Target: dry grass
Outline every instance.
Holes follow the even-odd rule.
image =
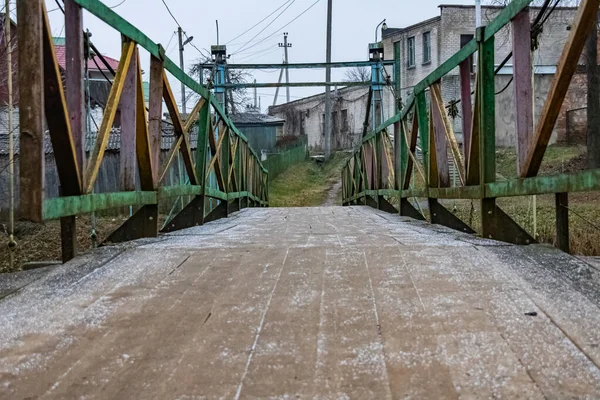
[[[327,198],[328,192],[333,185],[340,180],[342,167],[350,155],[347,153],[335,153],[329,161],[320,166],[313,161],[309,160],[293,166],[270,182],[269,195],[269,202],[271,207],[301,207],[320,206]],[[341,204],[341,194],[338,194],[339,204]]]

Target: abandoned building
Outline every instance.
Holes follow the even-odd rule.
[[[470,5],[439,5],[440,15],[404,28],[389,28],[383,31],[384,56],[387,61],[394,58],[394,43],[399,43],[401,57],[400,98],[405,99],[410,95],[415,84],[428,75],[473,38],[475,23],[475,7]],[[534,85],[534,119],[538,117],[549,89],[561,51],[567,38],[576,8],[557,7],[533,41]],[[332,119],[332,149],[349,149],[360,143],[367,108],[368,88],[345,87],[334,91]],[[325,95],[321,94],[268,108],[269,114],[286,120],[285,133],[294,135],[307,134],[309,146],[313,151],[323,150]],[[551,142],[561,141],[572,142],[585,141],[585,123],[586,89],[585,67],[582,61],[578,72],[574,77],[559,117]],[[513,110],[514,92],[512,59],[498,70],[496,78],[496,129],[497,145],[502,147],[515,145],[515,116]],[[460,99],[459,69],[457,68],[441,80],[442,97],[449,109]],[[510,29],[505,26],[497,36],[495,46],[495,62],[497,66],[512,52],[512,41]],[[395,98],[389,87],[384,88],[384,120],[395,114]],[[494,19],[502,7],[483,6],[482,17],[484,24]],[[462,121],[459,107],[453,117],[454,129],[458,142],[462,141]],[[532,23],[539,11],[537,7],[530,7],[530,17]],[[471,78],[474,89],[476,59],[473,59]],[[392,67],[387,67],[388,74],[392,75]]]

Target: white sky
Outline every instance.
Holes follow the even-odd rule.
[[[440,14],[438,5],[442,3],[450,4],[471,3],[467,0],[333,0],[333,61],[345,61],[366,60],[368,56],[368,43],[374,41],[375,27],[385,17],[389,27],[404,27]],[[165,0],[188,36],[194,36],[193,42],[199,49],[210,49],[211,44],[216,44],[215,20],[219,20],[221,45],[226,43],[258,22],[286,2],[285,0],[224,0],[216,1],[180,0]],[[154,41],[168,48],[168,56],[178,64],[176,24],[167,11],[161,0],[126,0],[123,4],[115,8],[118,13],[142,31]],[[289,41],[293,46],[289,52],[290,62],[324,62],[325,58],[327,0],[320,0],[315,6],[283,30],[289,32]],[[228,53],[233,54],[230,63],[281,63],[283,56],[283,49],[278,48],[278,43],[283,41],[283,34],[279,33],[252,48],[236,53],[242,45],[256,35],[286,7],[278,12],[244,36],[228,45]],[[120,37],[116,31],[86,12],[83,25],[92,32],[92,40],[102,53],[118,59],[120,52]],[[313,4],[317,0],[290,0],[290,6],[274,22],[254,39],[248,47],[276,31]],[[325,71],[290,70],[291,81],[324,81]],[[54,36],[64,36],[64,20],[59,10],[50,13],[51,26]],[[291,88],[292,99],[323,92],[323,88]],[[259,89],[263,110],[273,102],[275,89]],[[279,71],[270,73],[258,71],[253,76],[260,82],[277,82]],[[186,67],[198,58],[198,51],[188,44],[185,53]],[[333,80],[340,81],[344,79],[344,70],[333,70]],[[149,58],[146,52],[141,52],[142,68],[148,70]],[[45,0],[49,11],[57,8],[55,0]],[[171,81],[176,98],[180,98],[178,83]],[[122,0],[105,0],[108,6],[118,5]],[[278,103],[285,102],[285,89],[281,89]]]

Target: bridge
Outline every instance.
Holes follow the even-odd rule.
[[[581,1],[544,107],[533,132],[527,125],[533,121],[530,41],[514,40],[513,57],[516,97],[519,179],[497,182],[495,164],[494,38],[508,24],[517,38],[532,36],[527,0],[513,0],[486,27],[478,28],[474,39],[417,85],[406,102],[396,95],[397,114],[388,120],[377,120],[341,173],[344,207],[269,209],[268,172],[242,132],[231,121],[222,102],[229,85],[219,84],[212,91],[180,70],[152,40],[99,0],[65,0],[67,57],[73,65],[64,82],[56,60],[46,8],[40,0],[19,1],[18,11],[21,176],[20,217],[34,222],[60,219],[64,265],[15,280],[0,280],[0,398],[407,398],[597,398],[600,394],[600,273],[598,267],[569,255],[569,193],[600,190],[600,169],[553,176],[537,176],[552,130],[600,4],[600,0]],[[95,145],[87,158],[83,143],[82,14],[84,8],[123,35],[123,50]],[[93,193],[119,102],[135,112],[121,117],[134,128],[121,152],[137,166],[140,188],[118,193]],[[540,244],[496,204],[496,198],[551,194],[556,198],[557,248]],[[75,238],[76,216],[131,205],[137,210],[99,248],[77,256]],[[464,119],[465,147],[460,150],[446,111],[440,81],[454,69],[460,68]],[[57,161],[61,197],[44,199],[44,117]],[[171,117],[177,138],[162,165],[158,157],[163,101]],[[168,74],[199,96],[191,114],[182,117],[174,99]],[[465,222],[444,206],[449,198],[477,201],[480,227]],[[159,203],[187,195],[190,202],[159,231]],[[165,187],[162,181],[178,153],[183,159],[189,184]],[[381,61],[374,52],[372,92],[381,90],[380,75],[386,64],[394,68],[394,86],[399,82],[399,48],[392,63]],[[151,61],[148,110],[144,103],[139,57],[145,50]],[[478,56],[475,87],[471,95],[469,57]],[[454,163],[460,182],[449,183],[448,160]],[[189,145],[192,132],[199,144],[194,157]]]

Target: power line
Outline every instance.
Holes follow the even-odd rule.
[[[253,26],[237,36],[226,43],[224,44],[227,45],[239,38],[245,34],[252,30],[266,20],[273,15],[291,1],[292,0],[287,0],[279,7],[267,16],[254,25]]]
[[[273,33],[256,43],[245,49],[244,51],[246,51],[269,39],[277,34],[294,22],[303,15],[311,9],[318,3],[322,0],[317,0],[313,3],[301,13],[293,19]]]
[[[280,16],[294,4],[296,0],[292,0],[272,21],[253,37],[247,42],[239,48],[232,54],[236,54],[242,52],[244,48],[260,35],[262,33],[272,25]]]
[[[173,14],[170,9],[165,0],[161,0],[168,12],[177,25],[178,27],[182,27],[181,26],[178,21]]]

